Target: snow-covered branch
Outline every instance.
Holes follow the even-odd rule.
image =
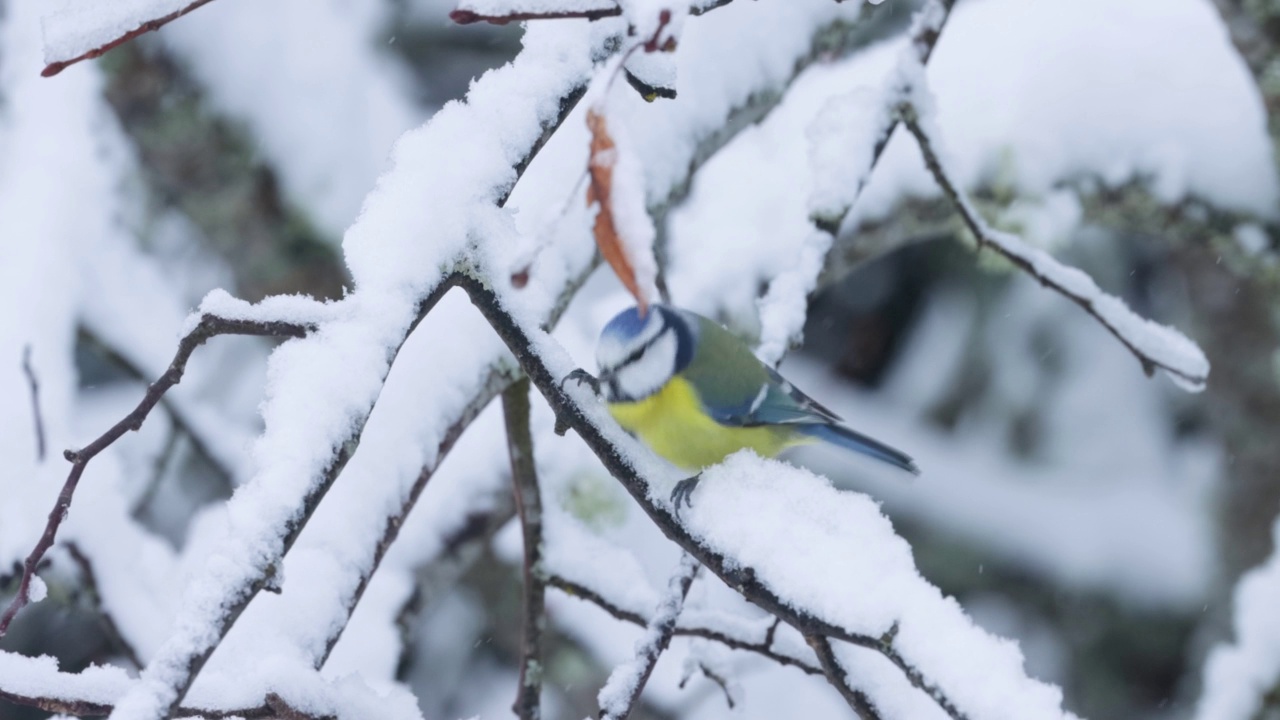
[[[276,381],[263,411],[267,429],[258,442],[259,472],[230,500],[229,513],[242,515],[242,533],[210,560],[203,580],[192,584],[175,633],[160,647],[135,687],[112,714],[117,717],[160,718],[178,705],[213,651],[250,601],[269,581],[356,448],[390,366],[411,331],[445,294],[448,267],[459,262],[472,237],[498,232],[498,209],[534,155],[561,123],[586,84],[593,58],[607,39],[584,32],[539,34],[530,30],[524,50],[510,66],[487,74],[473,86],[468,103],[451,105],[397,145],[396,169],[384,176],[358,222],[348,231],[344,247],[357,290],[341,301],[343,312],[329,320],[314,337],[272,357]],[[317,384],[332,391],[329,404],[320,414],[308,397]],[[448,173],[436,173],[438,152],[461,152]],[[424,242],[421,228],[438,228],[438,241]],[[462,147],[454,141],[460,132],[474,139]]]
[[[167,24],[207,4],[212,0],[133,0],[125,2],[103,4],[89,0],[70,4],[60,12],[48,16],[44,23],[46,65],[41,74],[50,77],[78,62],[99,57],[108,51],[148,32],[155,31]]]
[[[818,229],[836,237],[843,221],[865,188],[899,121],[894,107],[899,94],[896,87],[897,78],[890,78],[880,97],[868,104],[865,97],[852,96],[833,98],[809,132],[815,141],[814,156],[819,194],[812,201],[811,219]],[[927,65],[953,7],[955,0],[927,0],[913,18],[908,43],[898,63],[922,67]],[[839,137],[835,142],[831,140],[830,135]],[[851,117],[858,120],[851,126]]]
[[[812,142],[811,157],[818,189],[811,201],[810,220],[815,228],[805,240],[793,265],[774,276],[764,297],[759,300],[761,335],[757,356],[767,363],[777,365],[801,331],[809,295],[814,291],[844,219],[861,194],[898,124],[893,108],[896,96],[893,79],[879,97],[868,103],[859,95],[833,98],[808,130]],[[928,62],[950,14],[953,0],[928,0],[913,17],[901,63],[922,67]]]
[[[994,229],[982,218],[968,197],[955,182],[940,156],[940,140],[932,119],[930,102],[922,68],[917,68],[907,81],[899,109],[901,118],[917,141],[929,170],[974,237],[979,249],[989,247],[1048,287],[1052,288],[1079,305],[1102,324],[1137,358],[1148,375],[1161,368],[1181,387],[1190,391],[1202,391],[1209,372],[1208,360],[1196,344],[1174,329],[1143,319],[1134,313],[1119,299],[1102,291],[1086,273],[1062,264],[1045,251],[1032,246],[1013,234]]]
[[[824,518],[805,520],[791,511],[803,491],[802,472],[771,463],[762,473],[747,456],[704,472],[699,494],[710,484],[726,490],[696,502],[690,519],[698,533],[675,516],[658,487],[671,483],[668,470],[645,452],[606,415],[597,398],[572,383],[561,385],[574,366],[544,331],[523,322],[505,309],[511,305],[497,291],[484,273],[459,277],[459,284],[495,330],[555,412],[559,423],[574,430],[666,535],[751,602],[782,619],[804,635],[838,639],[881,654],[899,668],[910,684],[928,695],[953,717],[994,715],[1015,696],[1029,717],[1062,718],[1060,692],[1025,677],[1019,653],[987,636],[915,574],[907,553],[901,583],[878,577],[882,592],[854,591],[835,600],[830,583],[831,567],[814,569],[810,575],[779,554],[778,540],[789,535],[789,542],[804,543],[802,528],[816,533],[805,552],[840,547],[839,556],[865,544],[865,539],[827,536],[837,528],[861,526],[851,515],[866,515],[862,497],[844,497],[825,485],[805,507]],[[744,492],[748,478],[789,474],[779,496]],[[864,520],[883,523],[884,543],[905,548],[876,509]],[[756,532],[763,515],[776,510],[777,534]],[[848,578],[870,581],[869,566],[849,571]],[[701,511],[708,504],[749,505],[730,511],[715,506],[712,514]],[[952,694],[963,696],[970,708],[963,710]],[[938,642],[951,648],[947,653],[936,653]],[[744,544],[760,548],[763,556],[746,550]],[[837,562],[837,555],[821,555],[826,562]],[[983,663],[973,662],[973,653],[983,654]],[[754,523],[740,522],[750,513]],[[733,484],[732,495],[721,482]]]
[[[32,582],[40,562],[55,540],[60,526],[70,510],[76,488],[89,462],[130,430],[137,431],[168,390],[180,382],[191,356],[197,348],[211,338],[223,335],[247,335],[290,338],[304,337],[315,325],[293,319],[280,319],[263,314],[250,314],[230,317],[204,312],[196,318],[179,343],[177,352],[165,373],[148,387],[144,397],[132,411],[101,435],[79,450],[65,450],[64,457],[73,465],[54,506],[50,511],[44,531],[36,545],[23,563],[23,573],[17,594],[0,617],[0,637],[5,634],[17,613],[31,601]]]
[[[598,696],[601,720],[626,720],[634,708],[660,656],[667,648],[674,633],[690,587],[701,566],[689,553],[682,553],[677,570],[669,578],[667,591],[646,626],[644,636],[637,644],[635,658],[613,670]]]

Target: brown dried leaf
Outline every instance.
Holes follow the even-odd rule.
[[[648,301],[639,286],[633,264],[628,257],[614,221],[611,202],[613,173],[616,151],[614,142],[608,131],[605,117],[594,109],[589,109],[587,115],[587,124],[591,135],[589,168],[590,180],[586,193],[586,204],[599,203],[599,210],[595,218],[594,236],[602,256],[609,264],[619,279],[636,300],[642,314],[647,311]]]

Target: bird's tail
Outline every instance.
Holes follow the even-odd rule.
[[[832,424],[805,424],[799,428],[806,435],[858,452],[912,473],[919,475],[920,471],[910,456],[900,451],[842,425]]]

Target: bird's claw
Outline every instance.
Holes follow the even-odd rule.
[[[691,496],[700,479],[700,473],[691,477],[682,480],[677,483],[671,494],[670,499],[674,506],[674,510],[677,517],[679,517],[682,503],[685,507],[692,508]]]
[[[585,384],[589,386],[597,396],[600,394],[600,381],[585,370],[581,368],[577,368],[565,376],[561,381],[560,385],[562,389],[570,380],[575,381],[579,384]]]

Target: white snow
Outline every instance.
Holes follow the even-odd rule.
[[[790,606],[858,634],[879,637],[897,627],[893,645],[907,663],[919,670],[971,717],[1003,717],[1014,707],[1022,718],[1070,718],[1061,708],[1061,691],[1027,677],[1016,644],[987,635],[967,618],[954,599],[944,597],[917,574],[908,544],[896,535],[876,504],[863,495],[836,491],[826,480],[796,468],[742,451],[704,473],[693,497],[693,507],[684,514],[686,521],[710,546],[726,554],[736,564],[753,569],[755,576]]]
[[[1245,720],[1258,717],[1263,707],[1264,698],[1270,695],[1280,680],[1280,616],[1275,612],[1280,599],[1280,553],[1274,552],[1262,565],[1245,574],[1236,586],[1233,600],[1232,627],[1233,641],[1213,648],[1206,661],[1202,678],[1203,688],[1194,717],[1198,720]],[[1280,522],[1273,527],[1273,542],[1280,547]]]
[[[90,0],[54,0],[45,5],[43,12],[44,50],[46,63],[70,60],[102,46],[140,28],[147,23],[181,11],[194,3],[194,0],[114,0],[108,4]]]

